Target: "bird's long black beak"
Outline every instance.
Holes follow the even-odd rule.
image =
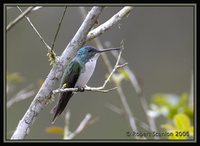
[[[107,49],[99,50],[96,52],[99,53],[110,51],[117,50],[121,50],[123,48],[111,48]]]

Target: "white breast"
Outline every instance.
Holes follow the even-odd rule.
[[[85,71],[84,69],[82,73],[81,71],[81,75],[80,75],[76,84],[75,87],[82,88],[80,87],[85,87],[85,86],[91,77],[94,71],[96,64],[97,58],[94,58],[92,59],[85,64]]]

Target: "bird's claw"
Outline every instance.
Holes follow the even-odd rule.
[[[81,87],[79,88],[78,89],[79,92],[84,92],[85,90],[85,88]]]

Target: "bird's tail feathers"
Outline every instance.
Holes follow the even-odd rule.
[[[57,117],[63,112],[70,98],[72,97],[73,93],[71,92],[63,92],[65,93],[61,93],[60,96],[59,102],[57,104],[50,112],[51,113],[55,114],[54,115],[52,122],[52,124],[56,121]]]

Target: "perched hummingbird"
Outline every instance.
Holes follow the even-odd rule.
[[[94,71],[96,64],[96,62],[100,55],[100,53],[108,51],[116,50],[120,50],[122,48],[114,48],[99,50],[91,46],[86,46],[84,47],[79,49],[76,56],[73,59],[70,63],[65,70],[61,80],[60,88],[84,88],[91,77]],[[66,91],[68,92],[63,92],[59,93],[59,100],[57,104],[52,110],[52,111],[54,114],[53,120],[52,123],[54,123],[58,116],[62,113],[66,106],[69,100],[73,95],[73,92],[71,91]]]

